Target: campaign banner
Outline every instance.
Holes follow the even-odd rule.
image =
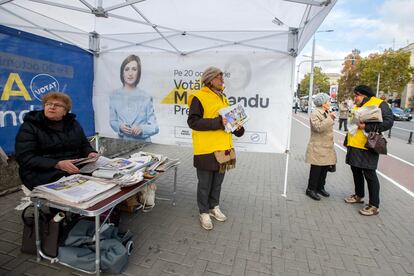
[[[210,66],[219,67],[224,73],[225,93],[231,105],[241,104],[249,118],[245,125],[245,135],[239,138],[232,136],[237,149],[249,151],[284,153],[287,147],[288,135],[290,127],[292,93],[291,92],[291,76],[293,57],[276,53],[240,52],[210,52],[193,54],[188,56],[173,55],[168,53],[104,53],[96,58],[94,94],[95,127],[100,136],[141,141],[150,141],[156,143],[192,146],[191,130],[187,124],[189,108],[188,104],[188,96],[201,88],[200,80],[203,71]]]
[[[23,122],[24,115],[31,110],[39,110],[43,109],[41,100],[44,95],[50,92],[63,92],[69,95],[73,102],[72,112],[77,115],[77,119],[83,127],[86,135],[95,135],[92,101],[93,69],[93,55],[79,48],[63,43],[41,37],[6,27],[0,25],[0,145],[8,156],[14,153],[15,137],[20,126]]]
[[[336,84],[332,85],[330,85],[330,93],[329,91],[330,96],[332,99],[336,99],[338,91],[338,85]]]

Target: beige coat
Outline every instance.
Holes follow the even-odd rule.
[[[317,107],[312,113],[310,117],[311,134],[310,139],[307,148],[305,162],[314,165],[323,166],[336,164],[336,153],[334,148],[333,135],[333,127],[334,121],[329,115],[324,113],[326,111],[321,107]]]
[[[342,119],[347,119],[349,114],[349,110],[350,110],[348,106],[343,103],[342,102],[339,106],[339,118]]]

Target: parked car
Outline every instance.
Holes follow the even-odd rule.
[[[400,108],[396,107],[392,107],[394,108],[391,108],[393,114],[394,120],[401,121],[411,121],[412,119],[412,114],[411,114],[408,112],[406,112]]]
[[[303,112],[307,112],[308,110],[308,96],[304,96],[300,98],[299,106],[301,111]]]
[[[308,96],[303,96],[302,98],[301,96],[299,103],[299,107],[302,112],[308,112]],[[311,110],[312,112],[315,107],[313,103],[313,102],[312,100],[311,106]],[[314,94],[312,97],[313,100],[314,96]]]

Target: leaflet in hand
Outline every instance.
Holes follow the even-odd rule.
[[[100,155],[98,153],[96,156],[92,157],[88,157],[76,159],[73,163],[75,166],[79,166],[81,165],[90,163],[95,162],[99,159]]]
[[[219,113],[222,117],[227,119],[227,123],[225,126],[225,131],[228,132],[232,132],[236,130],[239,126],[243,126],[247,121],[248,117],[242,105],[239,103],[240,104],[236,104],[229,107],[223,108],[219,110]]]
[[[111,159],[108,158],[103,156],[99,156],[97,160],[94,162],[89,163],[80,168],[80,173],[87,174],[89,174],[93,172],[99,168],[104,166],[109,163]]]

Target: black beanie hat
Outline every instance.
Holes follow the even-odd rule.
[[[372,90],[369,86],[365,85],[359,85],[354,88],[354,93],[357,92],[364,95],[369,96],[367,97],[375,96],[374,92]]]

